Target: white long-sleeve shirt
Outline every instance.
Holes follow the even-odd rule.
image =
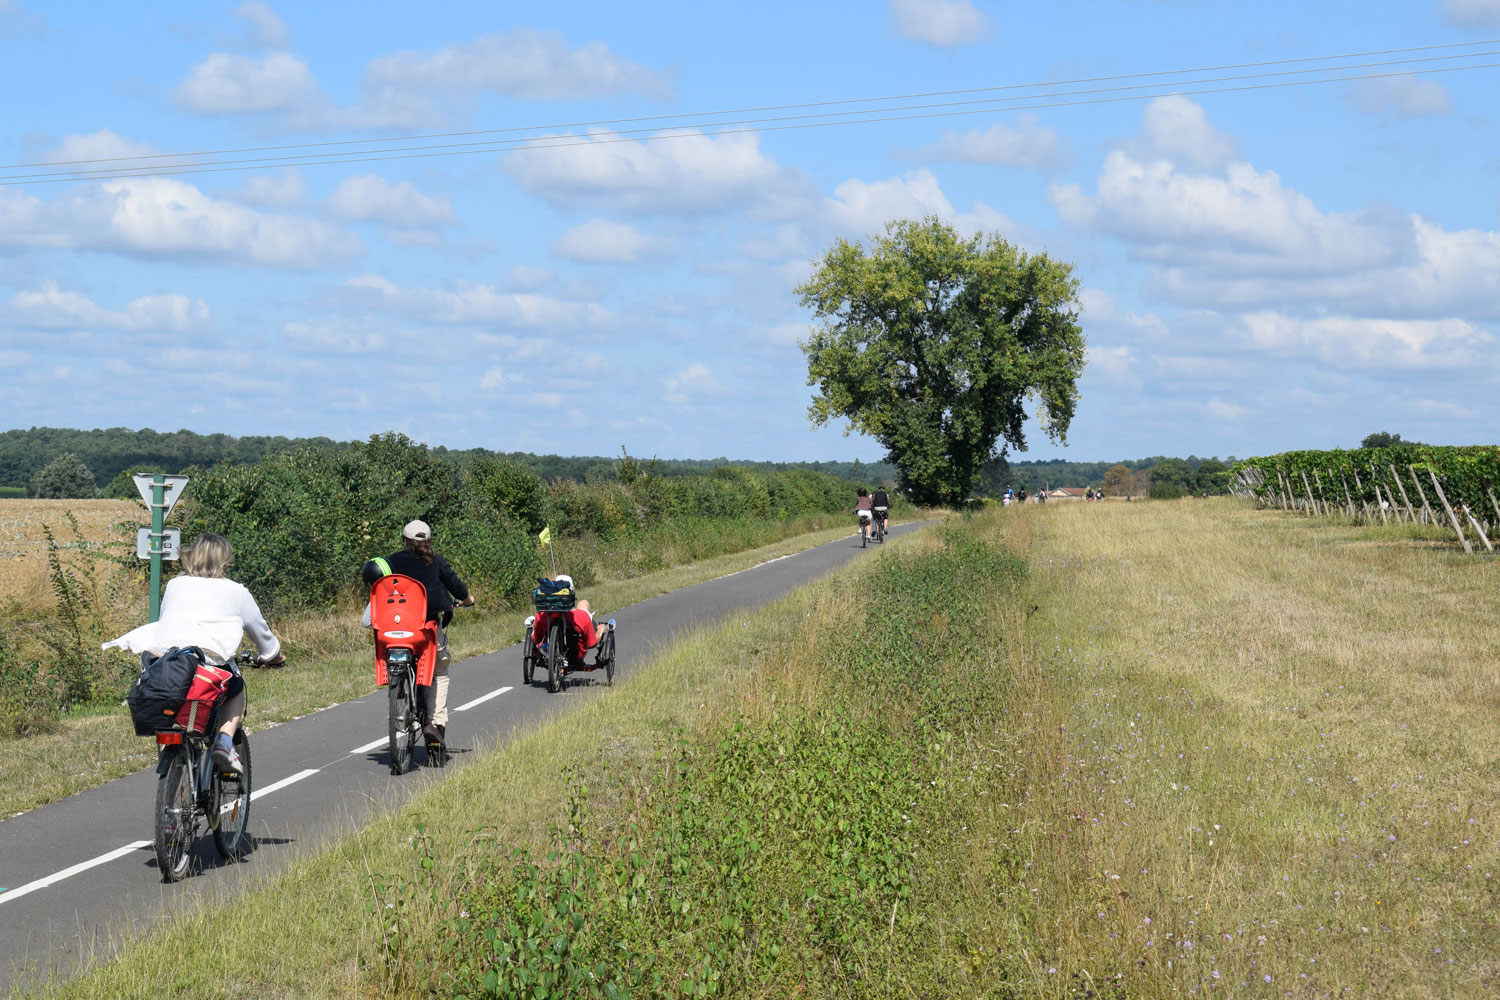
[[[105,648],[122,648],[138,653],[148,650],[163,651],[172,647],[198,646],[210,658],[223,662],[234,658],[244,635],[248,634],[263,660],[274,657],[280,648],[254,598],[243,585],[225,578],[178,576],[168,582],[162,596],[160,620],[137,628],[105,644]]]

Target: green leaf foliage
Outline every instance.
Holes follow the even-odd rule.
[[[803,346],[808,365],[808,384],[818,388],[808,415],[817,426],[839,417],[884,445],[912,498],[920,503],[957,504],[968,498],[1002,438],[1005,448],[1025,449],[1025,400],[1038,399],[1049,438],[1063,443],[1078,400],[1077,383],[1085,361],[1085,343],[1078,321],[1078,283],[1069,264],[1022,251],[995,235],[961,238],[952,227],[934,218],[892,222],[869,248],[839,239],[796,292],[822,323]]]
[[[663,548],[663,533],[702,533],[713,538],[726,537],[726,525],[852,510],[855,485],[836,476],[803,470],[777,471],[721,467],[707,475],[639,476],[628,486],[611,478],[586,484],[560,478],[546,484],[522,464],[481,457],[465,467],[449,456],[391,432],[338,450],[311,448],[273,453],[252,466],[222,461],[208,470],[189,470],[191,479],[180,508],[185,541],[206,530],[223,534],[235,548],[234,575],[266,606],[326,608],[358,595],[358,570],[365,560],[400,549],[402,526],[418,518],[433,526],[435,548],[451,562],[461,578],[495,602],[519,601],[545,569],[535,534],[541,525],[551,525],[568,570],[585,586],[594,576],[582,553],[608,543],[615,551],[634,542],[647,550]]]
[[[74,454],[70,452],[60,455],[41,470],[32,482],[30,491],[32,496],[45,499],[73,499],[94,498],[98,493],[93,476],[85,464]]]
[[[1428,446],[1399,442],[1373,448],[1295,451],[1244,460],[1231,470],[1236,490],[1269,501],[1280,491],[1278,472],[1289,479],[1295,499],[1303,499],[1307,489],[1301,480],[1304,474],[1318,498],[1336,507],[1368,504],[1378,507],[1381,502],[1400,502],[1403,489],[1415,508],[1421,508],[1421,494],[1425,492],[1431,506],[1438,508],[1430,477],[1435,474],[1450,504],[1468,506],[1483,521],[1493,509],[1491,494],[1500,495],[1500,447],[1492,445],[1470,446]]]

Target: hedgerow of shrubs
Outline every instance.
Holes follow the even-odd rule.
[[[525,466],[495,459],[479,459],[465,468],[393,432],[338,451],[311,448],[269,455],[254,465],[221,463],[208,470],[190,470],[192,481],[184,497],[183,540],[209,530],[228,537],[236,552],[234,576],[249,587],[263,604],[276,609],[332,607],[354,595],[362,562],[400,548],[402,525],[415,518],[432,525],[435,545],[467,582],[500,601],[520,601],[545,568],[535,533],[549,525],[561,548],[596,551],[600,543],[653,545],[667,523],[696,531],[747,520],[785,520],[852,509],[855,484],[832,475],[804,470],[778,471],[720,467],[705,475],[667,477],[648,474],[583,483],[567,480],[542,481]]]

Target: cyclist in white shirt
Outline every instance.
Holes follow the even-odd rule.
[[[198,647],[207,663],[228,668],[234,674],[219,714],[220,730],[212,750],[219,765],[241,772],[243,768],[231,741],[245,710],[244,682],[233,659],[245,634],[249,635],[259,654],[261,665],[272,667],[284,666],[285,658],[253,596],[244,586],[223,576],[225,568],[234,562],[231,544],[218,534],[202,533],[183,552],[181,563],[184,574],[170,579],[163,592],[159,620],[140,627],[108,643],[107,647],[127,648],[136,653],[149,652],[160,655],[170,648]]]

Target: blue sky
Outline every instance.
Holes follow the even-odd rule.
[[[867,236],[890,218],[934,215],[1076,263],[1090,358],[1066,449],[1033,428],[1026,458],[1108,459],[1153,454],[1248,455],[1292,448],[1350,446],[1377,428],[1440,444],[1496,441],[1500,374],[1500,68],[1396,76],[1308,86],[1179,96],[810,129],[717,135],[693,129],[707,111],[1178,70],[1500,38],[1500,0],[1248,4],[1165,0],[1059,0],[1050,4],[941,0],[734,6],[694,4],[53,4],[0,0],[1,157],[10,165],[527,126],[576,139],[555,148],[379,161],[39,184],[0,183],[0,426],[122,426],[354,438],[393,428],[434,444],[548,452],[769,459],[880,458],[877,442],[809,426],[802,352],[808,317],[790,291],[834,238]],[[678,135],[637,143],[583,122],[676,114]]]

